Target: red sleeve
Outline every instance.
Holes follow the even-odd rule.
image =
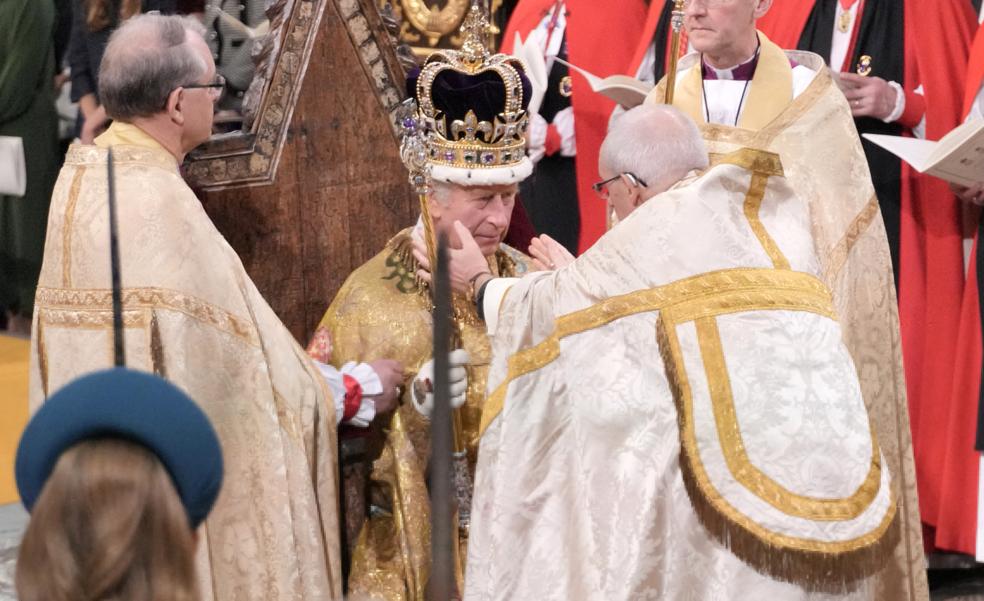
[[[900,124],[909,129],[913,129],[919,125],[926,113],[926,102],[924,96],[915,92],[909,91],[905,91],[905,108],[898,120]]]
[[[343,373],[343,380],[346,390],[344,401],[344,410],[342,420],[344,422],[353,418],[358,412],[361,406],[362,396],[362,390],[361,386],[357,380],[351,376]]]

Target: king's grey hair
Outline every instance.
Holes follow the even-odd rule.
[[[195,82],[205,74],[208,65],[189,43],[191,35],[204,36],[205,27],[194,18],[153,14],[142,14],[127,20],[111,36],[103,57],[99,74],[99,97],[109,117],[126,122],[136,117],[149,117],[164,110],[169,95],[175,88]]]
[[[646,104],[634,108],[619,116],[613,123],[601,147],[599,163],[614,174],[629,172],[651,185],[671,177],[679,179],[692,170],[705,168],[708,164],[707,150],[696,124],[686,115],[674,107],[666,105],[650,105]]]
[[[429,185],[429,193],[440,205],[447,206],[450,202],[454,185],[452,184],[439,181],[431,181]]]

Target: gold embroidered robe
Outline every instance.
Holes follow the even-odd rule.
[[[199,532],[198,570],[202,600],[310,601],[341,598],[335,418],[332,397],[312,363],[253,285],[238,257],[209,219],[195,195],[181,178],[175,158],[137,128],[117,121],[96,143],[114,145],[127,366],[159,374],[186,391],[206,412],[218,433],[224,455],[225,477],[219,500]],[[79,375],[113,365],[106,151],[102,146],[71,146],[54,190],[33,324],[30,393],[32,407],[37,408],[49,394]]]
[[[336,364],[385,358],[399,360],[408,374],[400,404],[387,423],[373,423],[385,432],[372,468],[368,496],[374,507],[360,533],[353,554],[349,591],[388,601],[424,601],[430,561],[430,520],[426,473],[429,451],[429,422],[414,409],[410,396],[411,382],[421,366],[432,357],[431,298],[429,288],[414,277],[418,266],[412,256],[411,228],[393,237],[384,250],[354,271],[341,288],[322,319],[310,351],[320,360],[329,360]],[[464,348],[470,355],[466,401],[460,412],[470,465],[473,469],[477,451],[479,424],[484,403],[490,348],[484,324],[478,317],[473,304],[462,297],[455,296],[455,319]],[[489,265],[496,274],[508,276],[526,272],[528,258],[503,244]]]
[[[777,153],[794,190],[809,203],[813,239],[820,262],[820,278],[831,290],[844,337],[858,371],[868,411],[895,482],[900,503],[901,538],[894,551],[894,560],[877,579],[877,598],[912,601],[928,599],[908,411],[903,370],[896,295],[887,238],[867,164],[847,103],[820,57],[810,52],[781,50],[760,33],[763,55],[751,84],[739,127],[705,123],[701,109],[698,55],[690,55],[681,61],[673,104],[696,119],[713,160],[745,146]],[[801,95],[793,98],[789,90],[789,59],[818,73]],[[661,103],[665,90],[665,78],[646,101]]]
[[[478,464],[466,580],[465,600],[626,601],[641,599],[830,601],[890,599],[881,592],[899,536],[898,478],[873,432],[860,378],[843,335],[832,293],[822,280],[822,262],[813,243],[810,205],[794,193],[776,154],[743,149],[722,157],[705,173],[647,201],[567,268],[520,279],[506,292],[498,313]]]

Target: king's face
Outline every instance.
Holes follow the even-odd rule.
[[[448,232],[453,246],[459,249],[461,245],[454,231],[453,223],[458,220],[468,229],[485,256],[490,256],[496,252],[509,227],[518,189],[518,184],[505,184],[507,185],[467,186],[452,185],[445,203],[432,214],[439,227]]]

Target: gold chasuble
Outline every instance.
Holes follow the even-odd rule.
[[[206,412],[218,434],[224,455],[225,481],[216,505],[200,530],[197,566],[203,600],[310,601],[341,598],[335,418],[333,401],[320,374],[254,286],[236,254],[209,219],[195,195],[181,178],[175,157],[135,126],[117,122],[91,146],[72,145],[54,190],[33,323],[30,398],[34,408],[74,377],[113,365],[113,327],[111,305],[106,146],[112,145],[115,157],[126,366],[158,374],[180,387]]]
[[[389,601],[424,601],[430,566],[430,518],[426,471],[429,454],[429,422],[416,411],[410,398],[412,380],[421,366],[432,357],[431,291],[414,275],[419,267],[412,255],[412,228],[398,233],[380,253],[352,273],[330,305],[316,333],[313,348],[320,360],[329,359],[336,364],[385,358],[399,360],[407,372],[406,388],[399,407],[382,427],[384,436],[373,464],[367,496],[373,507],[355,545],[349,582],[349,592]],[[484,324],[478,317],[474,305],[463,297],[455,298],[455,318],[464,349],[469,353],[467,400],[460,411],[470,466],[474,468],[477,451],[479,425],[485,400],[486,379],[491,352]],[[517,276],[528,271],[528,258],[503,244],[489,263],[494,275]],[[460,558],[463,567],[465,548],[461,549]]]
[[[808,52],[781,50],[760,33],[761,55],[738,127],[705,123],[701,108],[699,54],[683,58],[673,105],[695,117],[714,161],[745,146],[779,154],[786,177],[798,196],[809,204],[811,232],[819,263],[818,276],[832,292],[834,306],[843,330],[844,339],[859,374],[863,395],[898,496],[901,534],[892,562],[877,576],[877,599],[908,600],[928,599],[909,422],[905,391],[895,290],[886,235],[863,151],[847,103],[820,57]],[[818,72],[803,92],[794,98],[790,91],[791,61]],[[660,102],[664,94],[665,79],[650,95],[646,102]],[[775,99],[785,99],[786,104],[780,106]]]

